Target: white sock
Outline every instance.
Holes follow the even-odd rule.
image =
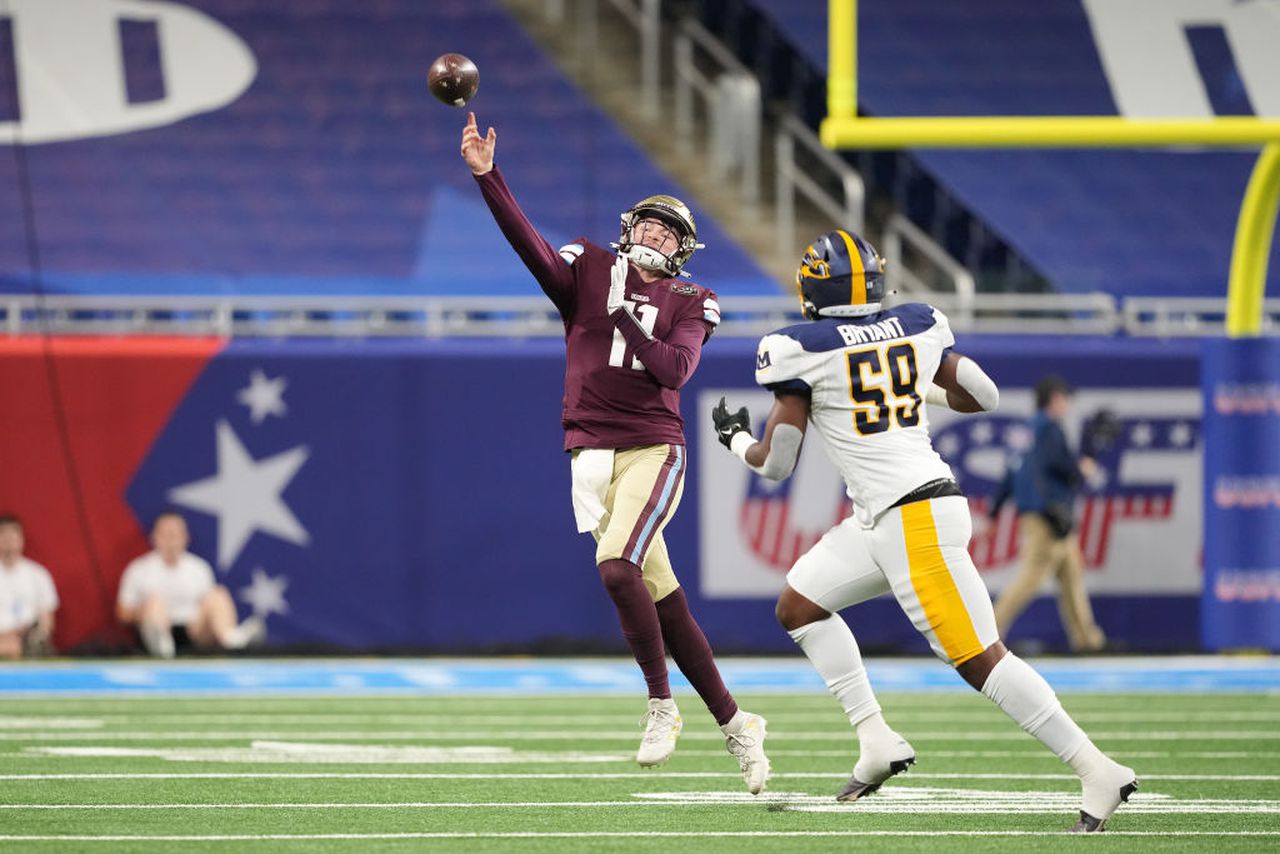
[[[159,623],[145,622],[140,625],[140,635],[147,650],[152,656],[169,659],[175,656],[175,643],[169,626]]]
[[[897,740],[901,738],[887,725],[881,713],[877,711],[859,722],[855,725],[861,748],[865,748],[868,743]]]
[[[1057,756],[1075,767],[1074,758],[1090,753],[1084,748],[1093,746],[1085,733],[1064,710],[1050,685],[1031,667],[1012,653],[1007,653],[992,669],[981,691],[1027,732],[1037,738]],[[1100,754],[1095,747],[1092,752]]]
[[[244,648],[248,642],[249,634],[245,629],[243,624],[238,624],[227,630],[219,639],[220,645],[225,649],[232,650],[236,650]]]
[[[1086,738],[1084,745],[1072,756],[1066,760],[1075,773],[1083,778],[1095,770],[1107,767],[1108,762],[1114,766],[1114,761],[1101,752],[1090,740]]]
[[[845,621],[835,613],[827,618],[788,632],[811,662],[841,706],[852,724],[859,728],[860,742],[864,738],[862,725],[874,716],[887,729],[880,714],[881,710],[870,685],[855,638]],[[868,735],[875,734],[877,723],[873,720],[867,723]]]
[[[743,711],[739,708],[735,713],[730,720],[720,726],[721,730],[726,734],[735,734],[742,731],[746,721],[746,717]]]

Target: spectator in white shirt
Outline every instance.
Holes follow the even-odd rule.
[[[154,550],[132,561],[123,574],[118,595],[117,616],[121,622],[134,626],[145,649],[155,657],[172,658],[178,650],[235,650],[261,642],[264,632],[264,622],[255,616],[239,623],[233,599],[225,587],[216,583],[212,569],[205,560],[187,551],[189,536],[184,518],[177,512],[167,511],[156,517],[150,534]]]
[[[18,516],[0,514],[0,658],[17,659],[23,656],[51,652],[55,613],[60,602],[51,575],[45,567],[23,556],[25,543],[23,526]]]

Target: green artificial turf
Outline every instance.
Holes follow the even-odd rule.
[[[1266,695],[1063,695],[1064,704],[1102,749],[1138,770],[1142,788],[1099,839],[1061,836],[1074,819],[1080,788],[1068,769],[977,693],[882,695],[887,720],[916,746],[918,765],[857,805],[836,805],[833,799],[856,760],[856,739],[833,700],[824,694],[743,696],[743,707],[767,716],[774,775],[765,795],[749,797],[720,733],[694,695],[677,695],[686,724],[675,759],[660,769],[644,772],[633,764],[644,698],[609,696],[402,697],[0,698],[0,849],[18,851],[348,852],[445,850],[540,851],[593,850],[657,851],[1036,851],[1048,846],[1133,851],[1280,851],[1280,699]],[[161,839],[157,837],[233,837],[220,840]]]

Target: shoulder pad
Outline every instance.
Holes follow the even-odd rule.
[[[804,349],[798,341],[786,333],[787,329],[764,336],[759,342],[756,361],[756,382],[767,388],[780,381],[796,379],[806,372],[810,362]]]
[[[716,327],[720,322],[721,316],[718,301],[713,294],[708,293],[703,302],[703,320]]]
[[[560,255],[568,265],[572,266],[585,251],[585,246],[581,243],[571,243],[563,246],[558,250]]]

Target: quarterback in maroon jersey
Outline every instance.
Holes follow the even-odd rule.
[[[650,700],[637,761],[644,767],[658,766],[671,757],[683,724],[668,684],[665,654],[669,652],[725,732],[728,751],[738,759],[749,792],[760,793],[767,781],[770,766],[763,750],[766,720],[739,709],[718,673],[710,647],[693,617],[671,566],[662,532],[679,503],[687,464],[678,392],[698,365],[702,346],[720,321],[715,293],[683,280],[682,266],[699,246],[692,214],[679,199],[662,195],[645,198],[623,214],[617,254],[582,238],[556,250],[524,216],[493,159],[497,135],[492,127],[482,137],[471,113],[462,135],[461,152],[502,232],[558,310],[564,322],[567,355],[563,417],[566,450],[572,453],[573,507],[579,530],[597,538],[597,569],[618,613],[623,633],[647,682]]]

